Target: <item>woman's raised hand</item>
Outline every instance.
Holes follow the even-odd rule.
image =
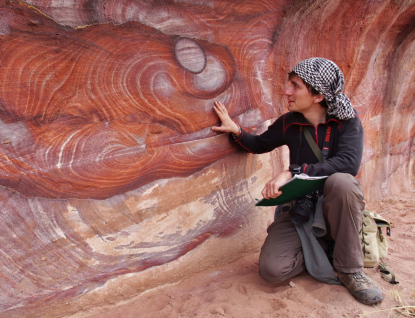
[[[223,104],[218,101],[214,103],[214,110],[218,116],[221,121],[221,126],[216,126],[212,127],[212,130],[217,132],[221,132],[237,134],[239,133],[239,127],[230,117],[227,110]]]

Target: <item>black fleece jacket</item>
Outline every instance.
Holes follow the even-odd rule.
[[[287,145],[290,152],[290,164],[301,164],[301,171],[310,176],[317,176],[330,175],[336,172],[348,173],[354,176],[358,173],[362,159],[363,147],[363,128],[360,120],[357,115],[353,118],[348,120],[342,121],[328,115],[326,122],[318,125],[317,130],[309,123],[301,113],[293,112],[289,112],[278,118],[263,134],[256,136],[242,130],[242,134],[234,140],[239,146],[249,152],[258,154],[268,152],[283,145]],[[322,149],[326,133],[326,128],[330,126],[330,138],[328,158],[322,162],[317,159],[304,136],[303,131],[307,126],[313,138],[316,142],[320,149]]]

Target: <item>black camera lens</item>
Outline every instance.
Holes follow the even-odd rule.
[[[307,222],[309,219],[314,210],[314,199],[310,196],[305,196],[300,198],[299,198],[296,203],[293,207],[290,212],[292,222],[296,225],[300,225]]]

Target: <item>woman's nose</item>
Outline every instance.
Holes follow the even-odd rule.
[[[284,94],[288,96],[291,95],[292,95],[292,85],[288,85],[284,93]]]

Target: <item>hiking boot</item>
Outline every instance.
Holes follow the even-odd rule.
[[[379,303],[383,300],[383,296],[381,291],[379,287],[368,277],[366,275],[363,271],[361,271],[354,273],[338,273],[338,278],[346,287],[355,298],[360,302],[367,305],[373,305]]]

